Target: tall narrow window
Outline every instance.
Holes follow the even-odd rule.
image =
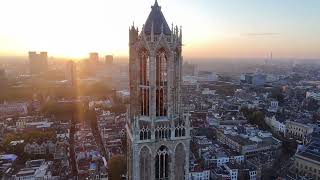
[[[149,116],[149,92],[150,94],[149,85],[149,57],[147,51],[142,51],[140,54],[140,101],[141,115],[144,116]]]
[[[151,154],[150,150],[146,147],[144,147],[141,149],[140,156],[140,179],[143,180],[147,180],[151,179]]]
[[[179,103],[178,105],[179,101],[179,91],[178,86],[179,88],[180,74],[180,64],[179,60],[180,54],[178,50],[176,50],[176,52],[174,56],[174,87],[173,98],[174,100],[173,105],[174,103],[173,108],[173,110],[175,114],[178,113]]]
[[[159,116],[166,116],[167,114],[167,104],[166,100],[167,96],[167,58],[164,50],[162,49],[158,51],[156,58],[156,85],[157,89],[156,90],[156,115]]]
[[[163,146],[161,146],[157,152],[156,158],[155,161],[155,174],[156,180],[168,180],[169,178],[169,152],[167,147]]]
[[[185,178],[185,163],[186,153],[182,144],[180,144],[176,147],[175,154],[175,180],[184,180]]]

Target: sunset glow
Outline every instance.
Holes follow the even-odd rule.
[[[246,1],[232,0],[228,1],[210,0],[159,0],[164,15],[169,23],[179,22],[179,26],[183,26],[184,40],[184,56],[188,58],[240,57],[265,57],[272,51],[277,57],[320,58],[320,26],[319,22],[320,16],[320,1],[314,0],[303,1],[295,0],[274,0],[262,1],[258,0]],[[134,20],[140,20],[134,24],[141,28],[150,11],[150,6],[155,0],[123,0],[119,1],[109,0],[32,0],[25,1],[15,0],[2,0],[0,8],[0,56],[13,55],[26,55],[29,50],[48,51],[50,56],[57,56],[81,58],[86,57],[88,53],[93,51],[103,54],[112,54],[126,57],[128,53],[128,29]]]

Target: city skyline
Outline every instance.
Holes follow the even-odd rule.
[[[0,179],[29,180],[71,180],[223,180],[320,179],[320,69],[319,10],[320,1],[282,0],[136,0],[66,0],[31,0],[25,1],[11,0],[1,4],[0,9],[0,75]]]
[[[196,2],[189,0],[185,1],[179,0],[174,1],[158,0],[168,18],[166,22],[183,27],[184,41],[184,58],[267,58],[272,51],[276,58],[320,58],[320,26],[317,22],[320,16],[319,12],[320,2],[313,0],[308,1],[288,0],[281,1],[273,0],[262,2],[258,0],[250,1],[238,1],[232,0],[227,2],[202,0]],[[127,37],[128,24],[132,24],[135,19],[135,26],[140,27],[145,23],[146,16],[150,11],[150,4],[154,4],[154,0],[124,1],[99,0],[89,1],[44,1],[32,0],[27,2],[14,0],[4,2],[0,9],[0,20],[4,28],[0,28],[0,56],[27,56],[27,51],[47,51],[51,56],[81,58],[87,57],[88,52],[98,52],[102,54],[113,54],[117,56],[128,57],[128,46]]]

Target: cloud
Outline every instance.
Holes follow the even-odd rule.
[[[241,34],[242,36],[251,37],[275,37],[280,35],[280,33],[266,32],[262,33],[247,33]]]

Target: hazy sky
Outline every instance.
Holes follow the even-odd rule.
[[[184,47],[184,56],[188,58],[245,57],[267,57],[271,50],[275,57],[288,58],[320,58],[320,0],[158,0],[169,25],[174,24],[183,25]],[[140,28],[145,21],[155,0],[0,0],[0,55],[26,55],[29,50],[42,51],[48,51],[50,56],[85,57],[91,51],[98,52],[102,55],[111,54],[118,56],[128,56],[128,27],[134,22]]]

